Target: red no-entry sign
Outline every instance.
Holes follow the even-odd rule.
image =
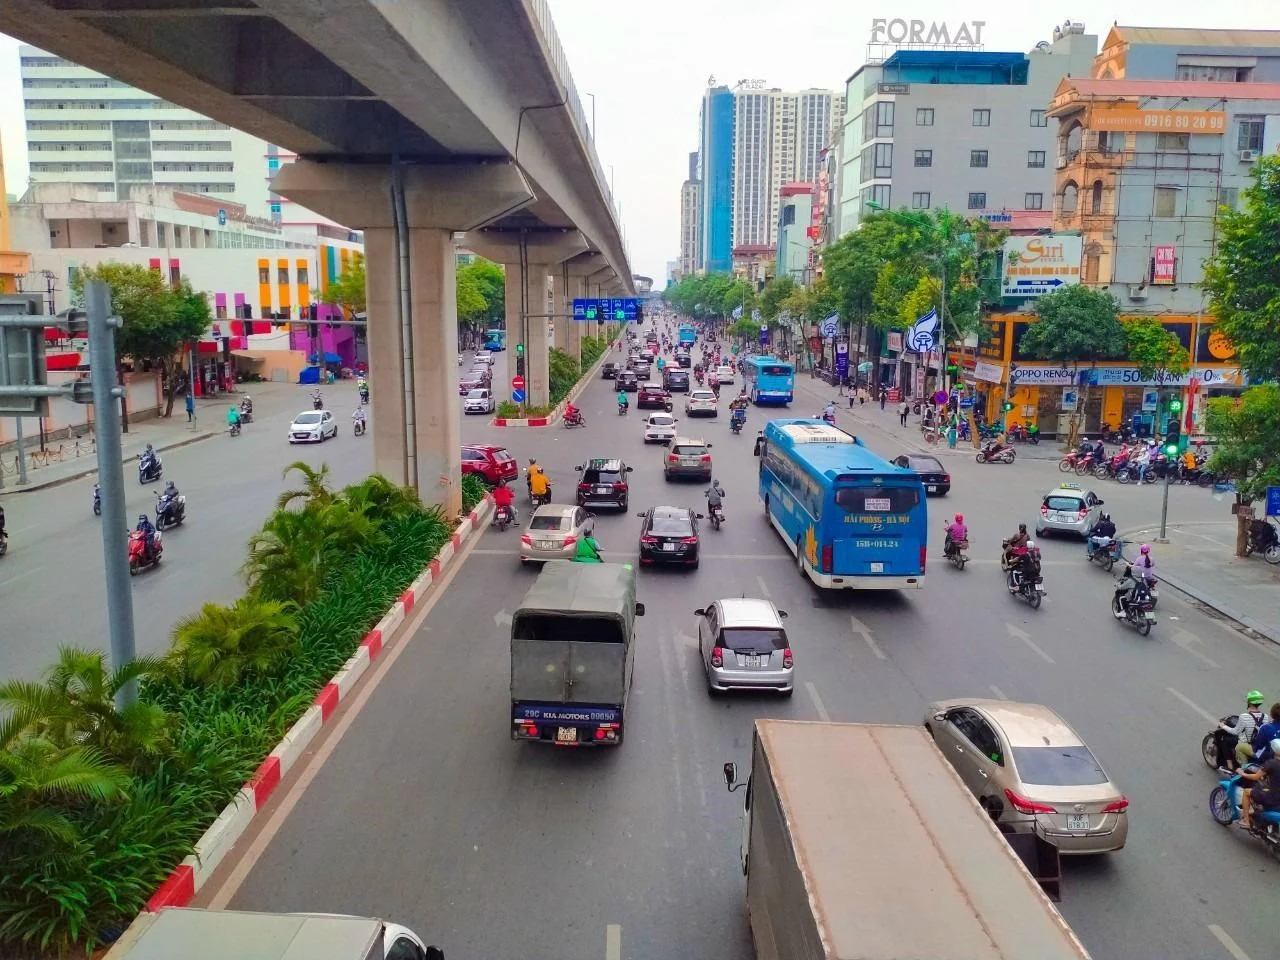
[[[524,376],[512,376],[511,385],[513,390],[523,390],[526,384]]]

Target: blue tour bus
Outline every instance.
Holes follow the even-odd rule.
[[[484,349],[494,352],[500,352],[506,350],[506,333],[505,329],[499,328],[486,329],[484,336]]]
[[[792,364],[767,356],[749,356],[740,365],[743,376],[743,387],[752,402],[758,405],[789,405],[794,397],[794,368]]]
[[[928,529],[925,490],[914,472],[883,460],[856,438],[817,419],[780,419],[769,422],[755,445],[759,463],[759,491],[769,521],[796,555],[800,570],[817,586],[832,589],[918,589],[924,585]]]
[[[690,325],[683,325],[679,328],[678,335],[678,343],[683,346],[690,347],[696,342],[696,330],[694,326]]]

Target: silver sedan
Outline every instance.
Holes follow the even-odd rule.
[[[594,516],[582,507],[562,504],[548,504],[537,508],[532,514],[527,528],[520,538],[520,563],[572,560],[582,538],[592,533],[594,528]]]

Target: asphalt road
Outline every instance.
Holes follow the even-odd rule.
[[[995,557],[1000,537],[1036,510],[1040,493],[1062,479],[1052,461],[980,466],[968,455],[948,455],[956,489],[932,511],[934,527],[959,508],[969,521],[976,560],[962,573],[934,558],[924,590],[899,594],[822,597],[796,574],[793,560],[761,515],[751,437],[767,414],[752,409],[749,430],[733,438],[725,418],[687,429],[712,439],[717,475],[727,488],[727,522],[719,533],[705,527],[701,570],[640,572],[639,648],[628,738],[619,751],[557,751],[508,739],[508,641],[503,621],[536,575],[517,566],[515,532],[487,532],[259,858],[230,905],[250,909],[330,911],[392,917],[443,946],[450,960],[745,959],[751,956],[738,863],[741,799],[722,788],[721,762],[749,763],[751,721],[758,716],[919,723],[927,701],[948,696],[996,696],[1049,703],[1077,727],[1132,801],[1129,846],[1114,856],[1067,862],[1062,911],[1097,960],[1260,960],[1280,955],[1273,894],[1280,869],[1247,839],[1212,822],[1206,800],[1215,780],[1197,752],[1211,715],[1233,711],[1250,686],[1280,700],[1280,650],[1250,640],[1173,595],[1161,598],[1156,632],[1145,640],[1109,617],[1110,578],[1084,562],[1079,542],[1044,542],[1049,599],[1038,612],[1007,596]],[[707,698],[695,649],[693,610],[717,597],[745,594],[768,597],[788,612],[800,683],[793,699]],[[523,461],[535,454],[566,491],[585,456],[621,455],[632,463],[632,512],[655,503],[701,504],[702,486],[663,483],[659,448],[643,448],[639,412],[617,418],[610,383],[596,383],[583,398],[587,429],[504,430],[473,422],[466,435],[507,445]],[[1159,519],[1159,491],[1103,484],[1103,495],[1122,528]],[[609,559],[634,559],[639,520],[602,514],[596,531]],[[1171,507],[1183,520],[1220,511],[1204,491],[1174,489]],[[883,455],[898,453],[895,435],[873,427],[863,437]],[[825,399],[805,381],[793,412],[810,413]],[[884,829],[892,830],[896,798],[885,797]]]
[[[295,409],[285,407],[286,394],[272,393],[272,411],[264,399],[255,404],[258,417],[237,439],[222,435],[163,453],[165,479],[173,479],[187,500],[186,523],[165,533],[162,564],[132,580],[138,652],[160,654],[167,648],[172,626],[207,601],[230,602],[244,591],[238,571],[245,558],[247,542],[260,528],[280,492],[296,485],[281,478],[284,467],[295,460],[329,465],[338,487],[366,476],[372,461],[371,437],[357,438],[350,431],[350,414],[358,402],[354,381],[322,389],[339,422],[339,436],[320,445],[288,445],[285,427],[299,411],[310,408],[310,388],[296,387]],[[55,658],[58,645],[108,646],[108,634],[100,521],[92,512],[93,477],[5,499],[11,548],[0,564],[0,677],[35,678]],[[163,482],[139,486],[135,464],[125,464],[126,504],[131,525],[142,511],[155,518],[153,490],[162,489]]]

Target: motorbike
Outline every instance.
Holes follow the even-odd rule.
[[[361,404],[368,404],[369,400],[369,392],[367,388],[366,388],[359,391],[359,398]]]
[[[163,551],[162,536],[159,531],[153,532],[153,552],[149,559],[146,555],[146,535],[141,531],[135,529],[130,532],[128,543],[128,563],[130,576],[134,576],[139,572],[159,565]]]
[[[578,411],[571,415],[565,415],[563,419],[563,426],[567,429],[577,427],[585,427],[585,417]]]
[[[977,463],[1006,463],[1010,464],[1015,461],[1016,451],[1011,446],[1002,446],[996,442],[983,447],[975,456]]]
[[[1088,562],[1101,564],[1108,573],[1122,556],[1122,541],[1109,537],[1098,537],[1087,540],[1086,551],[1086,558]]]
[[[1112,611],[1117,620],[1123,620],[1136,628],[1140,635],[1145,636],[1149,634],[1156,621],[1151,593],[1145,581],[1138,579],[1136,587],[1131,591],[1120,590],[1125,578],[1117,580],[1117,591],[1113,594]],[[1127,571],[1126,576],[1132,576]]]
[[[736,409],[730,419],[730,428],[733,435],[740,434],[746,422],[746,418],[745,411],[738,411]]]
[[[1201,749],[1202,758],[1209,768],[1225,774],[1230,774],[1234,772],[1233,766],[1229,766],[1231,759],[1230,753],[1231,747],[1236,741],[1235,737],[1220,730],[1218,724],[1202,738]],[[1219,723],[1233,728],[1238,720],[1238,715],[1230,715],[1220,718]],[[1228,750],[1228,757],[1222,757],[1219,752],[1219,732],[1222,737],[1230,740],[1232,744],[1225,744],[1224,748]]]
[[[240,419],[229,424],[228,429],[229,435],[232,437],[238,437],[241,433],[242,427]]]
[[[160,480],[163,476],[162,462],[158,454],[147,460],[144,455],[140,455],[138,469],[140,486]]]
[[[1255,519],[1250,522],[1245,552],[1247,556],[1253,553],[1261,553],[1266,561],[1273,564],[1280,564],[1280,537],[1274,524],[1266,520]]]
[[[1013,424],[1008,429],[1006,433],[1007,439],[1012,442],[1027,442],[1037,446],[1039,442],[1039,431],[1037,427],[1028,427],[1023,424]]]
[[[535,494],[529,491],[529,499],[531,504],[534,509],[547,504],[551,503],[551,483],[548,482],[547,492],[540,494]]]
[[[249,423],[253,421],[253,411],[252,404],[246,400],[241,402],[239,410],[241,423]]]
[[[723,505],[710,505],[708,509],[708,515],[711,525],[714,530],[719,530],[724,520]]]
[[[1066,455],[1058,461],[1059,471],[1065,473],[1074,472],[1082,476],[1093,469],[1093,451],[1084,451],[1078,450]]]
[[[1019,564],[1008,569],[1007,580],[1008,589],[1010,594],[1026,600],[1033,609],[1038,609],[1046,592],[1042,576],[1037,576],[1034,582],[1022,576]]]
[[[505,531],[510,524],[514,522],[514,509],[505,505],[498,505],[495,509],[492,524],[497,527],[499,531]]]
[[[155,508],[156,522],[156,527],[158,531],[181,525],[185,519],[185,496],[178,495],[177,499],[159,492],[153,491],[157,499]]]
[[[366,432],[367,428],[366,421],[360,418],[353,418],[353,434],[356,436],[361,436]]]
[[[1241,805],[1242,791],[1252,787],[1252,782],[1245,781],[1238,772],[1223,778],[1211,792],[1209,799],[1210,812],[1216,822],[1223,826],[1229,826],[1241,818]],[[1263,810],[1256,807],[1252,811],[1252,822],[1247,831],[1249,835],[1261,841],[1273,858],[1280,860],[1280,810]],[[1252,771],[1257,769],[1256,765],[1248,765],[1246,769]]]
[[[831,426],[836,426],[836,420],[834,412],[829,413],[824,411],[819,418],[823,420]]]
[[[102,512],[102,505],[100,485],[95,483],[93,491],[93,499],[92,508],[95,516],[100,516]]]
[[[969,548],[969,543],[968,539],[957,541],[949,540],[945,540],[944,555],[958,570],[963,570],[968,560],[966,553]]]
[[[626,416],[629,408],[629,404],[625,402],[622,402],[617,405],[618,407],[618,416]]]

